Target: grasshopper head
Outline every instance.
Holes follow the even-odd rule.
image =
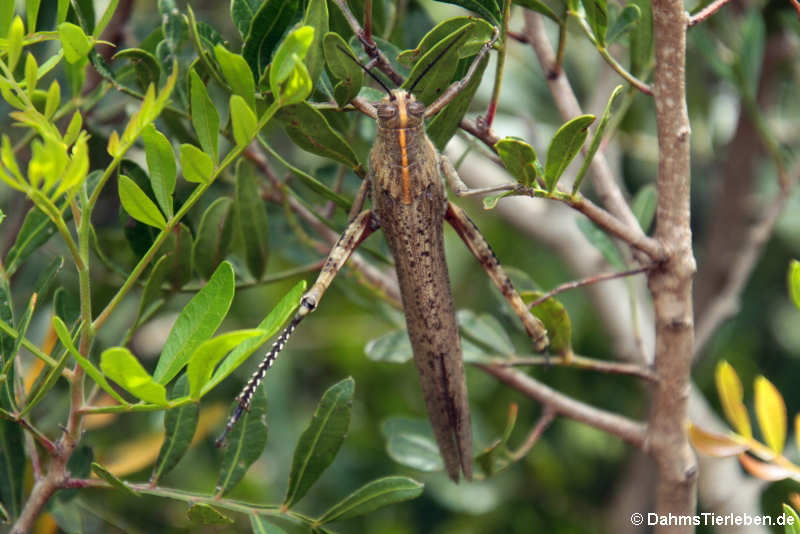
[[[375,105],[377,113],[377,119],[379,128],[389,129],[412,128],[420,126],[423,122],[425,111],[425,107],[423,103],[417,100],[413,95],[402,89],[393,89],[390,94],[385,97]]]

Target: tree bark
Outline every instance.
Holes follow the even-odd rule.
[[[691,516],[695,513],[696,497],[697,463],[686,433],[694,336],[692,296],[692,282],[696,268],[692,248],[690,221],[690,130],[685,94],[685,63],[687,16],[682,0],[653,0],[653,20],[655,44],[654,96],[656,108],[659,147],[657,224],[655,236],[665,250],[667,258],[659,268],[651,271],[648,282],[654,303],[656,335],[654,366],[659,381],[653,392],[649,421],[649,452],[656,462],[658,473],[655,511],[666,524],[657,526],[655,531],[661,533],[692,533]]]

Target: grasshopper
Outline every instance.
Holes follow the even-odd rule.
[[[315,283],[302,298],[297,312],[275,342],[238,397],[238,403],[218,444],[250,404],[253,395],[297,325],[316,308],[333,279],[359,244],[377,229],[382,228],[394,259],[408,331],[428,413],[448,476],[457,482],[461,473],[469,480],[472,476],[473,451],[470,416],[460,340],[444,252],[443,220],[451,225],[480,263],[522,322],[537,351],[542,351],[548,343],[547,332],[541,322],[531,314],[483,236],[463,211],[447,200],[443,176],[451,183],[451,189],[459,191],[453,184],[462,184],[450,162],[437,152],[426,134],[424,121],[439,111],[465,87],[498,37],[497,33],[482,47],[462,80],[455,82],[427,108],[412,95],[413,87],[437,61],[432,62],[408,90],[387,88],[372,72],[350,56],[385,89],[387,96],[377,103],[361,106],[362,111],[377,121],[377,135],[369,157],[369,174],[358,196],[354,213],[358,213],[368,188],[372,187],[372,208],[355,215],[330,252]]]

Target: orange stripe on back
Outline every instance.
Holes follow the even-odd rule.
[[[406,126],[408,121],[405,95],[399,96],[398,107],[400,126],[398,130],[398,142],[401,153],[401,172],[403,199],[403,203],[407,205],[411,203],[410,180],[410,176],[408,166],[408,160],[406,136]]]

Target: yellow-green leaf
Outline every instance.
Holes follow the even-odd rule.
[[[788,283],[790,296],[796,307],[800,310],[800,261],[796,260],[792,260],[790,263],[788,275]]]
[[[748,438],[752,437],[752,431],[747,411],[742,401],[743,397],[743,393],[741,381],[732,366],[727,361],[723,360],[716,366],[715,377],[716,385],[725,416],[737,432],[743,436]]]
[[[24,29],[24,25],[22,19],[17,15],[12,22],[8,35],[7,42],[7,55],[6,62],[10,73],[14,71],[21,54],[23,45]]]
[[[785,445],[787,418],[785,403],[780,393],[770,381],[762,376],[758,376],[755,381],[754,388],[756,414],[761,432],[768,446],[777,454],[781,454]]]
[[[233,128],[234,138],[237,146],[245,146],[250,143],[257,133],[258,125],[257,118],[244,99],[238,95],[232,95],[230,99],[230,112]]]
[[[151,375],[144,369],[139,361],[126,347],[114,347],[105,350],[101,355],[100,362],[100,368],[106,376],[117,383],[133,395],[145,401],[160,405],[167,405],[166,390],[164,386],[154,381]]]
[[[79,62],[86,58],[93,45],[91,41],[79,26],[68,22],[64,22],[58,26],[58,32],[63,48],[65,58],[69,63],[74,64]]]

